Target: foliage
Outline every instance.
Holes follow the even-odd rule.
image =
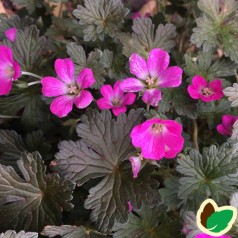
[[[131,237],[136,238],[181,237],[192,238],[201,233],[196,224],[196,212],[202,202],[208,197],[214,199],[218,205],[226,205],[230,203],[237,207],[238,129],[238,122],[224,122],[224,115],[238,116],[238,29],[238,2],[234,0],[172,0],[168,1],[96,0],[8,0],[2,1],[7,10],[7,14],[0,14],[0,44],[11,48],[14,60],[21,66],[19,77],[15,80],[11,63],[6,65],[4,55],[0,55],[0,94],[3,90],[7,79],[12,86],[10,92],[0,96],[0,238],[35,238],[40,236],[71,238],[116,238]],[[102,86],[113,85],[118,82],[146,70],[146,66],[133,68],[129,62],[132,54],[136,53],[147,59],[151,49],[160,48],[169,52],[170,62],[168,67],[179,67],[183,69],[183,75],[180,86],[176,87],[172,83],[175,76],[169,70],[158,75],[159,90],[162,96],[158,106],[153,107],[145,104],[143,98],[145,90],[136,93],[135,102],[126,108],[126,112],[116,116],[109,110],[99,110],[98,101],[104,94]],[[61,80],[66,80],[57,73],[54,66],[55,60],[69,58],[73,61],[75,70],[75,80],[84,68],[91,69],[96,82],[88,90],[93,96],[92,104],[85,106],[87,102],[86,97],[77,101],[76,97],[73,108],[67,117],[59,118],[52,113],[52,102],[56,98],[45,95],[41,79],[45,77],[57,77]],[[131,133],[136,126],[154,118],[176,121],[182,125],[183,149],[171,159],[158,160],[141,159],[141,148],[134,147],[132,143],[134,139]],[[192,98],[187,89],[196,75],[201,75],[210,85],[213,80],[221,80],[224,95],[222,99],[207,102]],[[70,84],[67,78],[62,92],[55,80],[50,89],[60,97],[67,91],[67,97],[76,94],[81,95],[84,85],[79,79],[77,84]],[[147,92],[157,94],[154,75],[147,76],[142,86],[151,88]],[[109,103],[105,107],[117,106],[120,92],[117,97],[107,94]],[[137,179],[133,177],[135,173],[131,157],[136,157],[140,166]],[[164,147],[155,143],[148,144],[154,149],[168,150],[169,138]],[[238,222],[237,220],[229,234],[232,238],[237,236]],[[15,27],[16,35],[14,41],[7,36],[7,31]],[[197,93],[212,93],[209,88],[200,87]],[[160,130],[154,124],[149,132],[152,136]],[[227,130],[222,135],[217,128],[220,123]],[[162,58],[155,66],[167,68]],[[57,109],[68,107],[66,103],[57,105]],[[152,138],[139,138],[147,143]],[[169,86],[164,83],[166,74]],[[57,71],[64,69],[61,64]],[[84,76],[85,83],[90,79]],[[63,75],[71,73],[66,70]]]
[[[128,133],[134,125],[137,125],[142,119],[142,110],[131,110],[127,117],[124,115],[118,117],[117,121],[112,120],[111,112],[103,112],[100,114],[96,111],[89,111],[81,119],[82,123],[77,126],[77,133],[82,139],[75,142],[71,141],[63,141],[59,146],[60,151],[56,156],[56,160],[54,163],[55,170],[61,175],[74,181],[80,186],[89,180],[94,178],[103,177],[103,179],[95,186],[89,190],[89,194],[84,206],[88,209],[92,209],[91,218],[98,226],[101,230],[111,230],[114,224],[115,220],[125,223],[128,219],[128,206],[127,202],[131,200],[136,209],[140,209],[142,205],[142,200],[151,205],[159,203],[160,199],[155,189],[158,188],[158,182],[146,174],[153,172],[153,167],[149,166],[143,169],[138,179],[133,180],[130,167],[124,162],[128,156],[134,150],[129,143],[130,139]]]

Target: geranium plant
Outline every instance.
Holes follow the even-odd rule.
[[[200,231],[196,223],[196,213],[204,200],[211,198],[220,206],[231,205],[238,208],[238,83],[238,2],[234,0],[137,0],[44,0],[11,0],[2,2],[6,13],[0,15],[0,224],[0,237],[13,238],[43,237],[84,238],[200,238],[213,237]],[[238,222],[235,222],[231,230],[220,238],[238,237]]]

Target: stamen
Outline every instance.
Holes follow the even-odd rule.
[[[211,96],[209,95],[213,94],[213,92],[211,88],[207,87],[206,87],[201,90],[203,95],[207,96]]]
[[[120,104],[121,103],[119,98],[115,97],[114,99],[113,97],[112,104],[115,106],[119,106]]]
[[[157,134],[161,134],[163,130],[163,125],[159,124],[153,124],[152,127],[153,132]]]
[[[72,85],[70,85],[69,90],[70,90],[69,93],[72,94],[76,94],[77,92],[77,87]]]
[[[155,78],[149,77],[147,77],[146,81],[148,85],[149,86],[153,86],[155,82]]]

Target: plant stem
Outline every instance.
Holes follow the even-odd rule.
[[[150,105],[148,103],[146,106],[146,110],[148,113],[150,109]]]
[[[198,139],[197,141],[198,137],[198,130],[197,121],[195,120],[193,120],[193,140],[195,148],[199,151],[199,150]]]
[[[23,76],[24,75],[31,76],[36,78],[41,79],[42,77],[33,73],[28,72],[24,71],[21,72]]]
[[[16,116],[4,115],[0,115],[0,118],[3,119],[7,119],[18,118],[22,118],[20,116]]]
[[[40,81],[36,81],[28,83],[28,86],[31,86],[36,84],[40,84],[42,82]]]

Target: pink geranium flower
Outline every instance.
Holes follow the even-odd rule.
[[[98,107],[102,110],[108,109],[112,109],[113,114],[116,116],[124,112],[126,112],[127,109],[126,106],[129,105],[133,104],[135,102],[136,96],[134,93],[130,93],[124,94],[124,92],[120,89],[119,84],[120,86],[120,82],[119,81],[115,83],[113,89],[111,85],[103,85],[100,90],[100,91],[103,96],[103,98],[100,98],[97,102]]]
[[[165,51],[157,48],[150,51],[147,61],[139,55],[135,53],[130,57],[130,72],[137,77],[135,78],[128,78],[123,80],[120,85],[121,89],[125,92],[142,92],[142,99],[146,104],[154,106],[158,106],[158,104],[161,99],[161,93],[160,88],[177,87],[181,84],[183,72],[181,68],[176,66],[168,67],[170,60],[169,54]]]
[[[178,122],[171,120],[164,120],[157,118],[151,119],[133,128],[131,133],[132,143],[135,147],[140,147],[144,158],[158,160],[162,159],[163,157],[168,158],[174,158],[177,154],[177,153],[181,151],[183,147],[184,141],[183,137],[181,136],[182,130],[182,126]]]
[[[8,39],[12,42],[14,42],[16,37],[17,31],[17,29],[15,28],[9,28],[9,29],[5,31],[5,35],[7,38]]]
[[[17,80],[20,77],[21,73],[20,65],[15,61],[14,62],[11,48],[5,46],[0,46],[0,95],[8,95],[12,87],[12,82],[13,80]]]
[[[220,134],[225,135],[231,136],[233,127],[233,125],[236,121],[238,118],[238,116],[228,115],[224,115],[222,118],[222,123],[217,126],[217,130]]]
[[[84,89],[91,87],[95,82],[95,80],[91,69],[85,67],[79,74],[75,80],[74,73],[74,65],[72,61],[68,59],[57,59],[55,62],[55,69],[59,79],[52,77],[44,77],[41,81],[43,87],[42,90],[43,95],[49,97],[56,97],[52,102],[50,106],[51,112],[61,118],[67,116],[72,109],[74,103],[77,108],[81,109],[85,108],[92,102],[93,98],[91,93]]]
[[[216,236],[212,236],[202,233],[199,234],[194,237],[197,238],[231,238],[231,236],[225,235],[220,236],[216,237],[218,236],[214,237]]]
[[[137,178],[139,172],[141,168],[141,165],[143,158],[140,154],[139,156],[132,156],[129,158],[129,162],[130,161],[132,166],[133,178]]]
[[[188,88],[188,92],[190,96],[194,99],[200,99],[205,102],[210,102],[212,101],[221,99],[223,96],[224,95],[222,91],[223,90],[222,85],[222,81],[218,79],[216,79],[209,83],[202,77],[200,76],[196,76],[192,79],[192,83]]]

